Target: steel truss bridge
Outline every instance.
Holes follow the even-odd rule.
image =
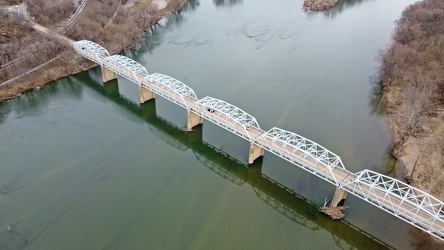
[[[107,50],[101,46],[91,41],[83,40],[71,43],[75,52],[124,77],[144,88],[173,102],[191,112],[243,138],[256,146],[260,147],[350,193],[424,231],[444,241],[444,203],[425,192],[393,178],[368,170],[364,170],[354,173],[345,168],[340,157],[315,142],[294,133],[275,127],[267,131],[261,129],[255,118],[239,108],[222,100],[211,97],[198,98],[192,89],[183,83],[169,76],[157,73],[149,74],[146,68],[130,58],[119,55],[110,56]]]

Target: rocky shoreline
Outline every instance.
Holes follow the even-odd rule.
[[[308,12],[325,11],[329,9],[339,2],[339,0],[304,0],[303,9]]]

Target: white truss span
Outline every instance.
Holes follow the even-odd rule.
[[[444,203],[436,198],[418,189],[400,181],[384,175],[368,170],[364,170],[355,174],[355,178],[351,179],[348,183],[344,183],[342,187],[366,201],[380,208],[413,225],[430,234],[434,235],[443,240],[444,230]]]
[[[99,64],[103,64],[102,63],[101,57],[109,57],[109,52],[104,48],[98,44],[87,40],[82,40],[73,43],[73,47],[76,52]]]
[[[262,131],[260,127],[255,118],[239,108],[224,101],[214,98],[206,96],[208,97],[203,98],[196,102],[192,109],[193,112],[222,127],[234,133],[251,142],[254,142],[254,137],[251,136],[250,130],[254,129],[257,131]]]
[[[141,65],[137,62],[127,57],[120,55],[114,55],[112,56],[106,57],[102,64],[105,67],[135,82],[140,85],[143,78],[149,75],[146,69]]]
[[[193,90],[176,79],[158,73],[150,75],[143,66],[129,58],[118,55],[108,56],[108,52],[101,46],[89,41],[73,42],[73,47],[77,53],[127,78],[141,86],[152,91],[157,95],[161,96],[212,122],[271,152],[305,170],[349,192],[430,234],[435,236],[444,241],[444,206],[443,202],[424,192],[409,185],[389,177],[368,170],[364,170],[355,174],[345,169],[340,157],[320,145],[297,134],[277,128],[273,128],[266,132],[261,129],[255,118],[237,107],[224,101],[209,97],[198,100]]]
[[[344,172],[347,171],[344,167],[340,157],[318,144],[297,134],[275,127],[257,137],[254,143],[264,148],[278,156],[292,163],[297,165],[306,170],[337,186],[339,185],[341,180],[333,173],[334,169],[340,169]]]
[[[215,98],[209,97],[208,96],[196,102],[198,103],[216,111],[220,112],[226,115],[237,122],[246,126],[250,125],[258,129],[260,129],[260,127],[255,118],[239,108],[224,101]]]
[[[162,96],[167,99],[179,105],[188,110],[190,109],[188,102],[187,103],[186,98],[191,98],[195,103],[198,99],[193,89],[181,82],[169,76],[158,73],[154,73],[144,78],[150,83],[142,85],[144,86],[157,94]],[[172,90],[173,96],[171,93]]]

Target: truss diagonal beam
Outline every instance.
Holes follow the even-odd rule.
[[[108,57],[110,56],[108,51],[104,48],[98,44],[88,40],[81,40],[73,43],[73,47],[76,52],[81,55],[101,65],[102,63],[101,57]]]
[[[195,103],[198,99],[193,89],[181,82],[169,76],[158,73],[153,74],[149,75],[144,79],[148,81],[145,85],[144,83],[143,86],[171,101],[189,110],[190,108],[188,103],[186,99],[189,98],[193,100]]]
[[[444,232],[444,203],[431,195],[423,191],[393,178],[366,169],[355,174],[355,178],[348,183],[345,183],[344,188],[368,202],[382,209],[414,226],[443,240]]]
[[[102,65],[119,74],[135,82],[140,85],[143,80],[143,78],[149,75],[146,69],[141,65],[137,62],[127,57],[120,55],[114,55],[105,58]]]
[[[297,165],[306,170],[337,186],[339,185],[341,181],[333,171],[337,171],[345,175],[348,171],[344,168],[341,158],[322,146],[297,134],[275,127],[257,137],[254,143],[264,148],[282,158],[292,163]]]
[[[99,45],[90,41],[83,40],[73,43],[74,50],[81,55],[154,92],[221,127],[226,129],[317,176],[378,207],[416,227],[439,238],[444,241],[444,203],[432,196],[414,187],[392,178],[369,170],[364,170],[355,174],[345,169],[340,157],[315,142],[294,133],[278,128],[273,128],[266,132],[261,129],[255,118],[237,107],[216,98],[208,97],[198,100],[193,90],[181,82],[171,77],[157,73],[150,75],[144,67],[132,59],[119,55],[109,56],[108,51]],[[225,173],[219,173],[229,179],[234,179]]]
[[[245,126],[251,126],[260,129],[260,127],[255,118],[239,108],[222,100],[210,97],[209,98],[208,96],[196,102],[207,107],[212,110],[220,112],[226,115],[235,121]]]
[[[212,122],[230,131],[251,142],[255,141],[253,135],[259,133],[263,132],[260,127],[255,118],[239,108],[224,101],[212,97],[208,97],[203,98],[196,102],[191,109],[191,111]]]

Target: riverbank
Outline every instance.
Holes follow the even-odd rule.
[[[0,86],[0,102],[13,98],[20,95],[24,92],[44,87],[47,84],[57,80],[95,67],[97,65],[88,60],[85,60],[68,48],[59,51],[58,55],[49,60],[44,61],[33,69],[14,77],[10,77],[11,81]],[[134,16],[139,16],[144,17],[144,30],[146,30],[156,23],[161,19],[182,8],[187,0],[176,0],[172,1],[161,1],[162,5],[157,1],[152,1],[148,8],[149,12],[139,6],[133,8],[129,6]],[[116,54],[137,44],[141,39],[126,39],[123,41],[116,42],[112,39],[104,40],[100,44],[109,50],[110,54]],[[105,29],[124,30],[127,23],[121,24],[121,27],[117,27],[118,24],[112,25],[114,19],[120,19],[114,16],[107,24]],[[141,38],[143,34],[137,35]],[[70,26],[75,28],[75,25]],[[64,33],[71,33],[69,31]],[[140,32],[144,32],[142,29]]]
[[[441,108],[432,116],[424,117],[424,122],[420,129],[422,131],[415,134],[406,139],[402,146],[395,148],[392,154],[398,161],[397,165],[398,171],[404,173],[404,178],[406,182],[426,192],[431,194],[442,201],[444,200],[444,157],[443,152],[444,142],[444,112]],[[397,120],[399,110],[395,104],[396,100],[396,92],[401,90],[391,89],[387,95],[387,99],[390,104],[387,110],[387,114],[389,123],[389,127],[395,142],[401,139],[396,135],[402,126]]]
[[[382,80],[383,94],[387,101],[387,113],[389,125],[394,143],[393,155],[398,161],[398,172],[404,172],[404,180],[418,188],[433,195],[440,200],[444,200],[444,78],[444,74],[442,70],[444,63],[444,7],[443,1],[423,0],[406,8],[397,24],[393,37],[395,42],[381,55],[381,66],[379,74]]]

